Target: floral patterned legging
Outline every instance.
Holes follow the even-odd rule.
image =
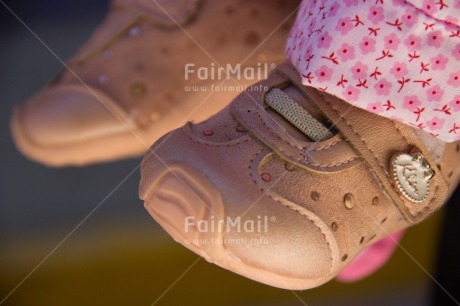
[[[460,141],[460,0],[303,0],[294,26],[290,34],[286,49],[286,53],[289,59],[297,68],[305,85],[312,86],[336,96],[356,106],[426,131],[444,141]]]

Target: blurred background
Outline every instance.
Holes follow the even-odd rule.
[[[454,235],[459,234],[460,196],[458,190],[447,208],[422,224],[409,230],[393,258],[383,269],[367,279],[353,284],[344,284],[333,281],[317,289],[295,293],[258,284],[210,264],[174,242],[145,211],[137,194],[140,158],[119,162],[79,168],[50,169],[29,161],[19,154],[13,145],[9,131],[9,119],[14,105],[22,102],[43,86],[62,69],[60,62],[43,44],[47,45],[59,58],[66,59],[85,41],[107,12],[108,0],[53,0],[31,1],[15,0],[0,2],[0,126],[0,305],[290,305],[326,306],[331,305],[458,305],[448,294],[459,300],[460,272],[457,256],[459,248]]]

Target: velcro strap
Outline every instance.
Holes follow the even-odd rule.
[[[287,87],[291,82],[289,78],[284,74],[278,73],[271,73],[267,79],[257,84],[238,95],[231,104],[230,109],[233,117],[246,129],[250,132],[252,136],[272,149],[278,156],[292,164],[312,172],[331,173],[341,171],[356,164],[360,163],[357,153],[340,135],[335,135],[331,138],[321,142],[311,141],[304,141],[290,136],[289,132],[274,120],[273,116],[268,113],[266,107],[270,107],[267,103],[268,94],[278,88],[283,88],[284,93],[290,91],[289,97],[293,98],[293,91]],[[298,94],[300,99],[309,97],[300,90],[294,89]],[[300,122],[296,122],[299,123],[298,129],[302,129]],[[336,151],[341,151],[340,155],[335,154]],[[277,112],[280,114],[280,104]],[[261,88],[268,88],[262,92]],[[296,98],[292,100],[299,102]],[[274,107],[274,103],[269,103]]]
[[[381,116],[376,115],[362,109],[354,107],[348,103],[333,96],[307,86],[301,85],[301,81],[298,73],[292,65],[286,64],[280,67],[281,73],[285,74],[311,97],[313,101],[329,119],[331,123],[335,126],[367,163],[386,191],[407,221],[413,223],[419,223],[425,219],[444,204],[448,196],[448,185],[429,152],[415,134],[412,128]],[[430,189],[426,198],[419,201],[409,201],[394,181],[394,169],[392,165],[393,157],[397,154],[411,154],[415,148],[426,160],[429,165],[434,171],[434,175],[428,181]],[[412,183],[413,177],[409,177],[404,183]]]
[[[273,88],[266,94],[265,99],[266,103],[274,109],[303,133],[314,141],[324,141],[333,137],[333,135],[328,128],[327,128],[318,120],[296,102],[293,100],[279,88]]]

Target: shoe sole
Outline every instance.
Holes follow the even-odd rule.
[[[167,166],[162,165],[150,170],[149,177],[153,179],[144,179],[141,183],[141,197],[144,201],[144,206],[153,218],[172,236],[175,241],[204,258],[209,262],[248,278],[272,286],[292,290],[301,290],[313,288],[323,284],[333,278],[333,276],[314,279],[307,279],[278,274],[247,264],[233,254],[221,243],[208,244],[209,241],[223,241],[222,233],[217,231],[203,233],[193,226],[186,231],[184,216],[194,216],[196,220],[208,220],[208,225],[212,215],[215,220],[224,220],[225,216],[224,204],[220,193],[203,173],[188,164],[171,164]]]

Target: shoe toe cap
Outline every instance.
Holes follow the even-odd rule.
[[[68,85],[54,88],[47,88],[33,97],[26,103],[18,107],[15,111],[12,122],[13,127],[16,131],[15,137],[21,137],[23,141],[27,141],[40,146],[58,146],[92,139],[126,130],[125,126],[120,121],[120,112],[107,96],[96,90],[80,86]]]
[[[297,279],[300,287],[296,287],[287,281],[286,285],[280,282],[280,286],[293,289],[304,289],[320,285],[334,276],[338,263],[338,249],[333,235],[321,219],[309,211],[297,208],[291,203],[282,203],[282,201],[275,201],[265,196],[260,199],[259,204],[249,203],[246,214],[242,219],[244,219],[241,231],[235,230],[226,233],[224,239],[227,243],[226,247],[235,256],[247,264],[256,268],[274,273],[288,279]],[[252,231],[254,223],[256,231]],[[245,225],[250,231],[244,230]],[[233,219],[239,217],[234,214]]]
[[[37,94],[24,104],[16,108],[13,114],[11,122],[11,130],[13,139],[18,149],[27,157],[48,166],[58,167],[72,165],[81,165],[137,155],[147,148],[142,138],[150,135],[140,133],[134,120],[109,97],[96,89],[79,85],[60,85],[47,88]],[[134,132],[138,137],[133,137]]]

